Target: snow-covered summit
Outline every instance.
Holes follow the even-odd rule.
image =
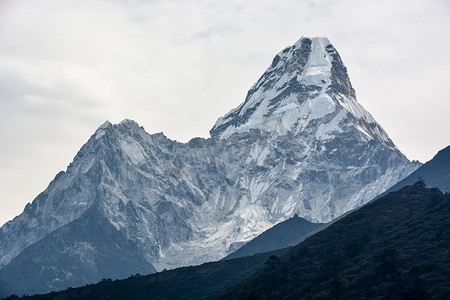
[[[338,53],[327,38],[321,37],[310,38],[303,37],[292,46],[286,48],[277,54],[265,72],[249,91],[244,103],[232,110],[223,117],[219,118],[210,132],[212,137],[216,138],[225,139],[236,133],[247,132],[251,130],[261,130],[272,135],[285,135],[290,132],[294,134],[307,130],[312,126],[318,127],[314,134],[320,139],[328,139],[334,136],[333,132],[342,132],[343,120],[351,120],[366,139],[379,141],[388,148],[396,149],[389,137],[375,120],[356,100],[356,96],[345,67]],[[319,127],[314,125],[321,120],[331,120]]]

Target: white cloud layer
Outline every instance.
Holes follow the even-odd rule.
[[[449,144],[450,114],[450,2],[444,0],[382,1],[288,1],[220,1],[180,0],[176,1],[76,0],[0,0],[0,225],[20,213],[27,202],[32,201],[47,185],[60,170],[64,170],[79,149],[100,124],[107,120],[116,123],[125,118],[134,119],[150,133],[163,132],[170,138],[185,142],[196,136],[206,137],[215,120],[243,101],[247,91],[269,65],[277,52],[304,36],[327,36],[340,53],[347,67],[359,101],[377,119],[400,149],[411,159],[427,161],[440,149]]]

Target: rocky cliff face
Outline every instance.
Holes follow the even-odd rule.
[[[396,147],[382,128],[357,101],[346,70],[337,52],[326,38],[302,38],[296,43],[277,54],[271,65],[250,90],[244,103],[219,119],[211,130],[211,139],[194,138],[189,143],[179,143],[169,139],[162,134],[149,134],[134,121],[126,120],[116,125],[105,122],[81,149],[65,172],[58,174],[45,191],[26,207],[23,213],[3,226],[0,231],[0,266],[13,264],[16,271],[27,267],[27,262],[17,262],[19,253],[26,256],[27,247],[45,239],[64,241],[64,234],[50,235],[63,226],[78,226],[76,221],[92,211],[92,206],[109,230],[114,230],[120,238],[116,240],[134,244],[138,257],[159,269],[195,264],[219,259],[274,225],[296,214],[310,221],[327,222],[347,211],[367,202],[416,169],[420,164],[410,162]],[[7,267],[0,270],[0,279],[8,281],[11,277]],[[56,259],[53,263],[55,271],[67,268]],[[39,293],[52,288],[42,283]],[[94,242],[78,238],[95,249]],[[83,264],[83,251],[75,264]],[[43,268],[39,263],[34,263],[34,268]]]

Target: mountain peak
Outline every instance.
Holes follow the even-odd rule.
[[[139,125],[136,121],[129,119],[125,118],[127,119],[123,119],[118,125],[124,126],[139,127]]]
[[[127,119],[123,120],[117,124],[113,124],[109,121],[108,120],[106,121],[98,127],[94,135],[96,139],[98,139],[103,136],[106,132],[112,128],[112,129],[116,129],[130,131],[128,130],[134,131],[138,129],[143,129],[138,123],[133,120]]]
[[[106,120],[104,123],[99,126],[97,130],[99,130],[107,128],[113,125],[112,124],[109,120]]]
[[[279,75],[290,78],[296,77],[295,79],[300,83],[306,86],[328,87],[332,82],[333,76],[332,72],[336,69],[342,69],[343,73],[341,76],[348,77],[347,72],[336,50],[330,42],[328,38],[324,37],[302,37],[294,44],[280,51],[274,58],[271,65],[265,72],[265,73],[255,84],[251,89],[249,93],[265,84],[268,89],[277,84],[276,81],[282,79],[272,75]],[[283,81],[278,83],[280,88],[287,82]],[[354,98],[356,97],[350,93],[346,96],[351,96]],[[266,85],[268,82],[273,84]],[[351,84],[345,83],[351,87]]]
[[[314,37],[302,36],[293,46],[299,47],[303,41],[307,39],[312,41],[319,42],[325,45],[325,46],[331,44],[329,39],[326,37]]]
[[[297,63],[297,71],[301,73],[297,79],[306,85],[324,86],[329,80],[331,72],[334,51],[327,52],[329,48],[331,50],[332,46],[328,38],[322,37],[315,37],[311,38],[303,37],[292,46],[287,48],[277,54],[275,60],[278,56],[279,61],[275,67],[276,68],[288,63],[293,64]],[[305,58],[307,59],[305,64]]]
[[[211,136],[216,138],[225,139],[236,133],[248,132],[252,130],[260,130],[271,135],[285,135],[290,132],[296,135],[307,133],[320,139],[333,139],[337,133],[346,131],[343,127],[345,118],[347,125],[351,124],[367,140],[377,140],[390,149],[397,149],[382,128],[375,120],[356,100],[356,96],[345,67],[338,53],[328,39],[323,37],[303,37],[293,45],[279,52],[265,72],[251,88],[248,93],[245,102],[218,120],[210,132]]]

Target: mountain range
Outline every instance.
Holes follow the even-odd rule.
[[[422,180],[418,180],[413,184],[392,192],[342,217],[295,247],[191,267],[180,268],[146,276],[133,276],[124,280],[105,279],[94,285],[24,298],[36,300],[77,299],[209,299],[217,297],[221,299],[328,299],[332,298],[351,299],[447,299],[450,295],[450,257],[448,253],[450,242],[450,193],[444,194],[436,188],[425,188]],[[443,156],[441,152],[416,171],[420,172],[427,171],[427,175],[433,177],[442,176],[447,177],[450,173],[450,167],[444,173],[440,165],[450,162],[450,156]],[[287,223],[307,224],[305,220],[295,217],[274,226],[271,230],[287,236],[292,236],[291,232],[277,229]],[[264,240],[271,241],[279,239],[266,236]]]
[[[24,212],[0,228],[0,283],[5,293],[35,293],[56,290],[97,281],[104,277],[123,278],[135,273],[147,273],[221,259],[271,227],[296,215],[312,222],[327,222],[369,201],[415,170],[421,163],[410,161],[401,153],[375,119],[358,103],[346,69],[337,51],[326,38],[303,38],[277,54],[268,68],[250,89],[244,102],[217,121],[210,132],[211,138],[195,138],[184,144],[171,140],[161,133],[149,134],[134,121],[126,120],[114,125],[109,122],[102,124],[79,151],[66,171],[60,172],[44,191],[25,207]]]

